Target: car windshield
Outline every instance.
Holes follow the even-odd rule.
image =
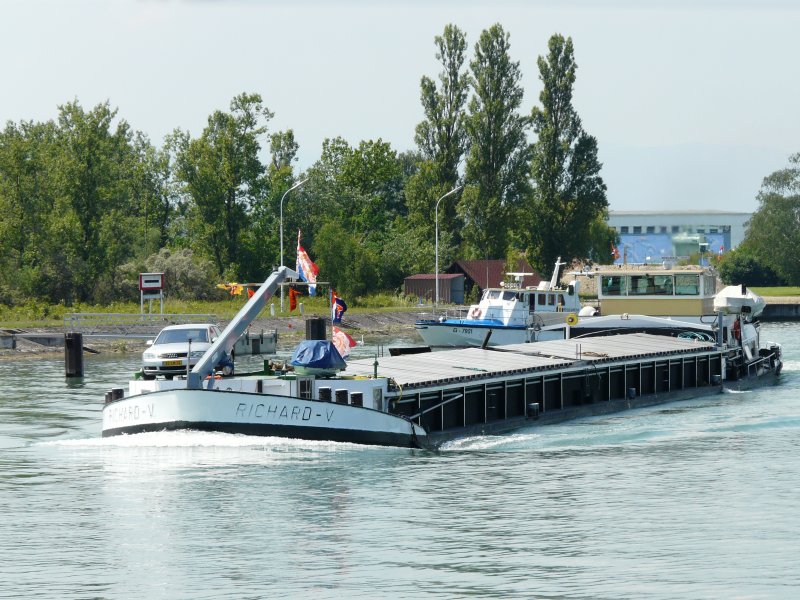
[[[165,330],[160,333],[154,344],[186,343],[190,339],[194,342],[208,342],[208,334],[206,329],[177,329],[173,330]]]

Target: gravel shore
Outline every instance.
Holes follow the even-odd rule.
[[[391,312],[356,312],[346,314],[340,327],[355,337],[365,336],[414,335],[414,322],[421,318],[431,318],[431,306],[425,306],[414,310]],[[278,331],[280,343],[300,341],[305,335],[305,316],[298,315],[283,317],[263,317],[256,319],[251,327],[251,333]],[[146,346],[144,337],[97,337],[86,335],[84,339],[84,347],[91,353],[138,353],[143,351]],[[63,347],[48,347],[18,337],[15,349],[0,349],[0,358],[27,355],[63,355]],[[800,295],[789,297],[765,297],[767,304],[800,304]],[[25,331],[33,333],[63,333],[63,328],[57,327],[29,329]],[[120,329],[97,327],[93,333],[118,333]],[[160,324],[147,331],[143,329],[139,332],[155,336],[161,328]],[[10,333],[13,331],[0,327],[0,332]],[[220,325],[225,326],[229,322],[221,320]]]
[[[396,335],[413,335],[415,321],[425,316],[424,307],[419,311],[379,312],[366,313],[356,312],[346,314],[340,327],[355,337],[373,335],[377,336]],[[145,349],[147,336],[155,337],[162,325],[149,328],[138,328],[136,337],[96,337],[87,333],[84,337],[84,346],[87,351],[93,353],[139,353]],[[298,315],[283,317],[267,317],[255,319],[251,327],[251,333],[270,332],[277,329],[281,343],[301,340],[305,334],[305,321],[307,317]],[[63,355],[63,347],[50,347],[17,337],[15,349],[0,349],[0,357],[12,357],[22,355]],[[39,333],[64,334],[64,329],[60,327],[44,327],[40,328],[25,329],[26,333]],[[117,334],[122,332],[119,327],[96,327],[90,332],[96,334]],[[3,329],[0,325],[0,333],[13,333],[19,330]],[[218,323],[224,327],[229,323],[226,319]]]

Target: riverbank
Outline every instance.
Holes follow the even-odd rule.
[[[431,307],[426,306],[404,311],[348,312],[339,327],[357,338],[368,336],[415,336],[414,322],[421,318],[431,318]],[[89,353],[141,353],[146,347],[147,337],[122,336],[118,328],[98,327],[84,337],[84,346]],[[304,337],[306,316],[292,315],[284,317],[261,317],[255,320],[250,330],[255,334],[277,330],[281,345],[296,343]],[[767,306],[762,320],[792,320],[800,318],[800,295],[779,297],[765,297]],[[63,353],[63,346],[48,346],[17,337],[14,348],[0,348],[0,358],[22,354],[35,355],[50,355]],[[63,327],[27,328],[24,333],[63,334]],[[160,329],[160,325],[145,333],[155,337]],[[18,330],[4,330],[0,326],[0,332],[11,333]],[[229,320],[221,320],[219,325],[226,326]]]
[[[397,336],[414,335],[414,322],[424,315],[424,306],[421,310],[382,312],[354,312],[346,314],[340,327],[354,337],[359,338],[365,336]],[[141,353],[146,347],[146,341],[156,336],[162,326],[158,325],[151,328],[140,328],[135,336],[122,334],[119,327],[93,327],[92,332],[84,335],[84,348],[91,353]],[[23,337],[24,333],[47,334],[54,336],[63,335],[64,331],[63,327],[52,327],[30,328],[23,330],[11,330],[0,327],[0,331],[7,335],[14,335],[13,348],[0,348],[0,357],[23,354],[34,355],[50,355],[63,353],[63,346],[49,346],[28,340]],[[249,330],[254,334],[276,330],[281,344],[294,344],[305,337],[305,326],[306,316],[292,315],[284,317],[264,317],[256,319]],[[223,327],[228,324],[229,320],[222,320],[218,323]]]

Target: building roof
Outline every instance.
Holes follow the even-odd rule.
[[[411,280],[425,280],[436,281],[436,274],[414,274],[416,275],[411,275],[404,278],[406,281]],[[465,275],[458,273],[439,273],[438,278],[441,280],[456,279]]]
[[[752,212],[738,211],[712,210],[609,210],[609,217],[622,216],[653,216],[657,215],[672,216],[678,216],[682,215],[691,216],[699,216],[703,215],[714,216],[727,215],[752,216]]]
[[[458,270],[462,272],[470,279],[483,289],[490,287],[498,287],[505,278],[506,272],[506,261],[502,260],[460,260],[450,267],[448,271]],[[533,273],[532,275],[524,277],[521,283],[523,287],[538,285],[542,278],[524,258],[517,261],[515,272]]]

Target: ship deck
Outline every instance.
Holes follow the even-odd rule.
[[[378,376],[391,378],[399,386],[405,389],[451,384],[463,381],[511,376],[540,371],[554,371],[583,365],[650,360],[676,355],[715,351],[713,343],[637,333],[569,340],[559,340],[492,347],[487,349],[469,348],[378,358]],[[349,360],[345,374],[353,376],[371,376],[375,373],[374,358]]]

